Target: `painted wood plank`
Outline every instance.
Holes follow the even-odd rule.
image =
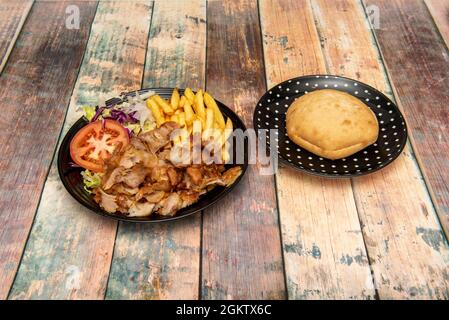
[[[58,175],[55,157],[48,177],[43,190],[42,197],[21,264],[10,295],[10,299],[103,299],[105,294],[116,233],[117,223],[113,220],[95,215],[79,204],[66,192]],[[142,81],[152,5],[151,0],[100,2],[92,26],[91,33],[67,114],[61,138],[81,115],[79,107],[83,105],[96,105],[100,95],[117,95],[123,92],[139,89]],[[128,19],[131,14],[134,18]]]
[[[202,274],[201,293],[203,299],[278,299],[285,298],[285,291],[282,256],[273,176],[261,176],[256,166],[251,165],[238,187],[217,205],[205,211],[203,218]],[[215,97],[235,110],[248,127],[252,127],[252,116],[257,99],[265,92],[265,82],[263,64],[262,42],[256,1],[231,1],[213,1],[208,3],[208,44],[206,74],[207,88]]]
[[[106,298],[111,299],[198,299],[200,249],[201,215],[197,214],[191,217],[177,222],[154,225],[143,225],[120,223],[117,236],[113,260]],[[175,1],[155,1],[153,17],[149,38],[143,87],[171,86],[199,88],[204,86],[205,72],[206,28],[206,0],[187,1],[179,0]]]
[[[1,0],[0,3],[0,74],[3,69],[15,43],[33,3],[32,0],[17,1],[15,0]]]
[[[301,173],[283,166],[277,175],[277,185],[288,292],[289,299],[373,299],[375,295],[373,283],[362,236],[350,180],[333,180],[320,178]],[[295,76],[310,74],[326,74],[326,63],[321,51],[320,39],[315,26],[311,5],[308,0],[265,0],[259,2],[264,43],[265,61],[268,88]]]
[[[401,156],[390,166],[377,173],[353,180],[353,188],[369,258],[373,271],[376,288],[381,299],[449,299],[449,280],[447,276],[449,268],[449,247],[444,237],[418,166],[408,144]],[[377,88],[384,93],[391,94],[379,54],[360,2],[348,0],[333,1],[313,0],[313,7],[320,35],[323,40],[323,50],[331,73],[336,73],[363,81]],[[390,6],[381,9],[381,26],[386,23],[385,12],[390,10]]]
[[[445,0],[425,0],[425,3],[438,29],[438,30],[445,42],[447,47],[449,48],[449,1]]]
[[[35,3],[4,69],[0,77],[0,108],[2,112],[0,127],[3,133],[0,139],[1,168],[0,191],[0,268],[0,298],[6,298],[16,272],[41,194],[64,118],[65,113],[77,75],[89,33],[89,28],[97,6],[96,2],[75,2],[69,2],[78,6],[80,10],[80,29],[68,30],[65,25],[67,2],[43,2]]]
[[[412,0],[410,1],[366,1],[365,5],[377,5],[382,12],[381,28],[375,31],[395,93],[398,98],[398,103],[404,112],[406,117],[412,144],[421,167],[442,225],[447,235],[449,235],[449,139],[449,108],[449,84],[448,51],[425,6],[421,1]]]

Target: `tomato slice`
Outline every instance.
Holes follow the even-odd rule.
[[[124,127],[115,120],[105,119],[103,124],[101,120],[88,124],[76,133],[70,144],[70,154],[73,161],[80,166],[94,172],[104,172],[104,160],[108,159],[117,147],[121,148],[125,146],[129,143],[129,138],[128,133]]]

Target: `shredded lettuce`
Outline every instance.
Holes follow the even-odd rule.
[[[83,178],[84,188],[87,192],[91,193],[91,190],[97,188],[101,186],[101,175],[97,173],[92,172],[88,170],[86,170],[81,172],[82,178]]]
[[[131,112],[135,112],[135,116],[139,121],[140,125],[144,130],[144,126],[147,121],[151,123],[155,123],[155,121],[152,113],[148,107],[142,102],[141,103],[129,104],[127,107],[130,113]]]
[[[156,128],[156,124],[154,120],[146,120],[144,123],[143,127],[142,128],[142,132],[147,132]]]
[[[141,95],[136,92],[136,95],[128,97],[128,100],[118,104],[109,106],[105,106],[104,98],[100,97],[99,100],[99,106],[97,107],[85,105],[81,107],[85,117],[90,121],[94,121],[108,118],[116,120],[126,128],[127,128],[130,134],[138,135],[141,132],[146,132],[156,128],[156,122],[152,113],[146,105],[146,99],[155,94],[152,90]]]
[[[123,126],[131,131],[134,135],[138,135],[141,130],[141,127],[139,123],[124,123]]]
[[[92,118],[93,118],[96,113],[96,109],[95,106],[90,106],[86,105],[81,107],[84,113],[84,115],[90,122]]]

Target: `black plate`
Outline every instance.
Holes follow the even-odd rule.
[[[291,79],[277,85],[264,94],[258,103],[254,112],[253,121],[256,129],[278,129],[278,153],[280,162],[291,166],[302,171],[312,174],[328,177],[344,177],[359,176],[373,172],[386,166],[399,156],[405,146],[407,139],[407,129],[403,116],[395,104],[387,97],[373,87],[353,79],[331,75],[311,75]],[[351,156],[337,160],[331,160],[320,157],[298,146],[288,138],[286,130],[286,112],[291,103],[296,99],[309,92],[320,89],[334,89],[348,93],[362,101],[372,109],[378,120],[380,130],[378,140],[373,144]],[[271,143],[267,133],[267,146]]]
[[[70,165],[73,162],[70,155],[70,142],[75,134],[84,126],[89,122],[84,118],[80,118],[69,130],[65,136],[60,147],[58,155],[58,170],[60,178],[68,192],[81,204],[87,208],[98,214],[120,220],[132,222],[157,222],[174,220],[179,219],[200,211],[215,203],[231,191],[239,182],[243,176],[248,166],[248,160],[246,154],[244,164],[239,164],[242,168],[242,173],[235,183],[227,188],[218,186],[204,195],[200,197],[199,201],[192,205],[178,211],[176,215],[171,217],[166,217],[157,215],[153,215],[145,217],[128,217],[124,215],[115,214],[111,214],[101,209],[90,194],[84,190],[81,174],[82,168],[75,168]],[[240,118],[230,109],[220,102],[216,101],[223,114],[231,119],[234,125],[234,129],[241,129],[245,131],[246,127]],[[145,93],[151,90],[158,94],[164,98],[169,98],[174,88],[149,88],[140,90],[139,94]],[[107,105],[114,104],[121,101],[121,98],[113,98],[106,102]],[[135,96],[135,92],[125,93],[124,96]],[[227,169],[234,165],[226,165]],[[245,145],[245,154],[247,151],[247,145]],[[179,89],[181,95],[184,90]]]

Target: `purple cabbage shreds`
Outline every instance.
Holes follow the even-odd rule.
[[[128,114],[121,110],[113,109],[112,109],[110,113],[110,114],[109,118],[113,119],[117,121],[121,124],[128,123],[135,123],[138,121],[135,117],[136,112],[135,111],[131,112]]]
[[[91,122],[95,122],[102,113],[106,108],[107,107],[97,107],[97,108],[96,112],[94,116],[91,120]]]

